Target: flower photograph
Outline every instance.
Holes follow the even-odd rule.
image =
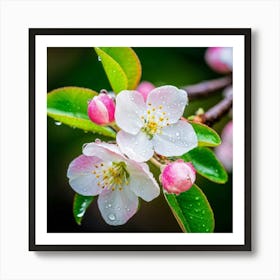
[[[93,47],[47,47],[47,56],[47,229],[48,233],[202,233],[233,233],[233,198],[232,194],[233,160],[233,48],[220,46],[200,47]]]

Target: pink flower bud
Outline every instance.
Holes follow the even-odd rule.
[[[144,82],[141,82],[138,86],[136,90],[143,96],[145,103],[147,98],[147,97],[150,91],[154,89],[156,87],[151,83],[146,81],[142,81]]]
[[[92,122],[93,122],[99,125],[104,125],[110,123],[114,121],[115,105],[114,101],[113,100],[109,95],[102,93],[97,96],[96,96],[89,102],[88,107],[88,115]]]
[[[185,162],[182,160],[178,160],[176,161],[171,163],[164,167],[162,171],[160,179],[164,189],[166,192],[171,193],[179,194],[188,190],[192,187],[196,178],[196,171],[193,166],[190,162]]]
[[[210,47],[212,48],[208,48],[205,54],[205,59],[207,63],[211,68],[217,72],[222,73],[228,73],[232,71],[233,61],[232,52],[232,48],[228,47]]]
[[[222,143],[220,146],[216,147],[215,151],[216,155],[222,163],[226,169],[228,171],[232,171],[233,161],[233,125],[231,120],[224,128],[221,135]]]

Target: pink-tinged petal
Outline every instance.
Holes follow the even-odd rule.
[[[69,179],[69,183],[73,190],[79,194],[87,196],[98,195],[101,191],[100,187],[98,187],[96,178],[92,172],[95,170],[95,165],[101,162],[100,158],[94,157],[90,157],[82,155],[72,161],[68,167],[67,176]]]
[[[138,208],[138,197],[132,192],[130,190],[127,185],[121,191],[117,190],[113,191],[104,191],[99,195],[98,200],[98,206],[102,216],[106,223],[110,225],[116,226],[125,224],[136,212]]]
[[[113,100],[110,96],[109,94],[100,94],[99,97],[100,97],[100,101],[106,106],[108,116],[108,120],[109,122],[113,122],[114,120],[115,108],[115,104]]]
[[[146,102],[148,94],[156,87],[151,83],[146,81],[141,82],[138,86],[137,89],[137,90],[143,97],[145,102]]]
[[[196,147],[198,142],[197,137],[191,125],[187,122],[184,121],[180,121],[175,124],[167,126],[162,129],[162,134],[157,134],[153,136],[153,141],[155,152],[161,155],[166,156],[179,156],[187,152]]]
[[[99,158],[104,162],[122,161],[124,158],[121,154],[121,153],[117,146],[113,144],[103,143],[105,142],[96,143],[92,142],[94,143],[85,144],[83,148],[83,154],[87,156],[94,156]]]
[[[233,149],[232,145],[229,144],[225,144],[223,142],[220,146],[216,147],[215,152],[216,155],[226,169],[228,171],[232,171],[233,163]]]
[[[226,125],[223,130],[221,136],[222,140],[222,144],[220,146],[216,147],[215,152],[217,156],[223,164],[225,168],[229,171],[232,171],[233,161],[233,122],[231,121],[226,124]]]
[[[130,175],[129,179],[129,183],[127,187],[131,189],[136,195],[140,197],[144,200],[149,202],[150,201],[157,197],[160,193],[160,189],[158,184],[153,175],[149,170],[149,168],[147,164],[143,163],[137,163],[131,160],[127,160],[127,168]]]
[[[147,135],[141,131],[137,134],[133,135],[121,130],[121,131],[118,132],[116,139],[118,146],[119,146],[122,153],[126,154],[129,158],[139,162],[147,161],[148,160],[152,157],[154,152],[153,150],[153,146],[152,141],[148,139]]]
[[[221,136],[222,139],[222,143],[225,143],[232,146],[233,142],[233,122],[231,121],[229,121],[223,129]]]
[[[146,106],[143,98],[141,94],[136,91],[132,91],[124,90],[119,93],[116,98],[116,104],[115,119],[118,126],[123,130],[131,134],[137,134],[143,125],[143,121],[140,116],[144,116],[146,110]]]
[[[149,94],[146,103],[149,111],[149,107],[152,111],[155,109],[156,114],[168,119],[168,122],[171,124],[177,122],[183,114],[185,107],[188,103],[188,99],[186,91],[177,88],[173,86],[163,86],[153,89]]]
[[[217,72],[222,73],[228,73],[232,71],[233,61],[233,52],[232,48],[224,47],[211,47],[206,50],[205,57],[205,59],[207,63],[211,68]]]

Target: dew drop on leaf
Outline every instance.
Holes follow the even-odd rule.
[[[78,209],[81,211],[77,214],[77,217],[82,217],[84,215],[85,211],[85,209],[83,208]]]
[[[56,126],[60,126],[62,123],[58,121],[56,121],[55,124]]]

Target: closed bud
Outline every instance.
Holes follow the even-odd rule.
[[[233,60],[232,48],[228,47],[212,47],[208,48],[205,54],[205,59],[207,63],[214,71],[225,74],[228,73],[232,72]]]
[[[151,83],[146,81],[142,81],[144,82],[141,82],[138,86],[136,90],[143,96],[145,102],[146,102],[148,94],[156,87]]]
[[[96,96],[89,102],[88,107],[88,115],[92,122],[93,122],[99,125],[105,125],[110,123],[114,121],[115,108],[115,104],[112,98],[107,94],[102,93],[97,96]]]
[[[165,191],[169,193],[179,194],[188,190],[192,187],[196,178],[196,171],[193,166],[190,162],[185,162],[182,160],[178,160],[176,161],[171,163],[165,166],[162,171],[160,178],[162,184]]]

